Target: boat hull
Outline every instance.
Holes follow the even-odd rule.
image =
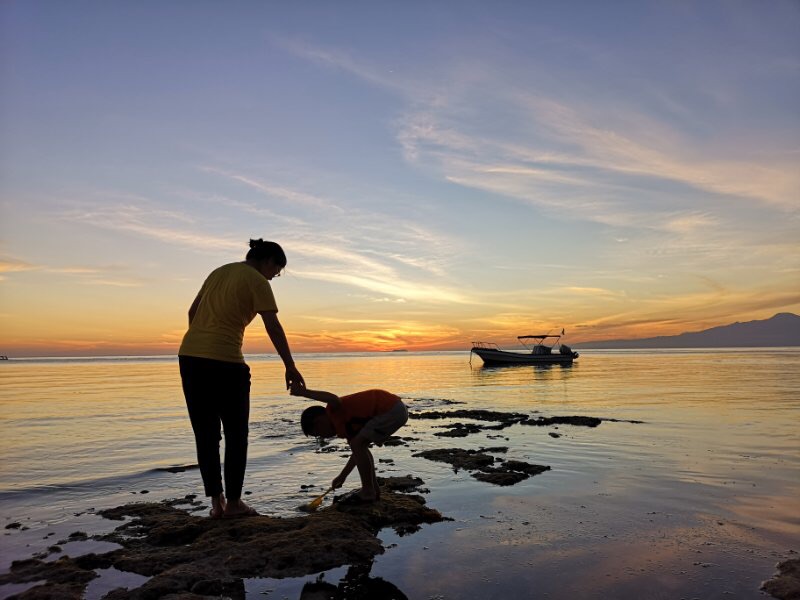
[[[483,361],[486,366],[513,365],[518,364],[571,364],[578,355],[576,352],[569,354],[562,354],[558,353],[548,354],[537,354],[514,352],[494,349],[482,348],[473,348],[471,351],[479,356]]]

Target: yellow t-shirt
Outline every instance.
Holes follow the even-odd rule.
[[[269,282],[264,276],[251,266],[241,262],[222,266],[212,272],[204,282],[199,293],[200,302],[179,350],[179,355],[208,358],[222,361],[244,363],[241,349],[245,327],[261,312],[278,310]]]

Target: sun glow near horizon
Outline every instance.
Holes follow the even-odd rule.
[[[769,5],[716,3],[678,7],[656,3],[625,7],[587,3],[577,12],[568,6],[508,5],[501,13],[481,4],[442,3],[432,7],[248,7],[236,13],[221,5],[142,7],[127,5],[70,6],[53,3],[8,3],[0,7],[4,49],[0,168],[0,353],[11,355],[175,353],[186,325],[186,313],[205,276],[218,265],[243,259],[251,236],[281,242],[289,258],[287,272],[272,284],[293,352],[468,349],[472,340],[513,342],[517,335],[566,330],[568,343],[674,334],[800,310],[800,182],[798,159],[800,80],[799,11],[795,3],[778,1]],[[246,331],[245,352],[272,352],[259,318]]]

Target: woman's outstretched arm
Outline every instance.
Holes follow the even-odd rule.
[[[283,362],[286,370],[285,377],[287,390],[291,387],[293,383],[305,386],[304,379],[295,365],[284,330],[278,319],[276,311],[265,311],[260,313],[264,323],[266,331],[272,343]]]

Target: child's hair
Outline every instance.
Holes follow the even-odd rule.
[[[315,435],[314,425],[315,421],[318,417],[326,414],[325,408],[319,405],[313,405],[304,410],[301,416],[301,426],[303,433],[307,436]]]
[[[281,246],[277,243],[260,239],[250,239],[249,244],[250,249],[246,256],[246,260],[261,260],[272,259],[274,264],[282,268],[286,266],[287,262],[286,256]]]

